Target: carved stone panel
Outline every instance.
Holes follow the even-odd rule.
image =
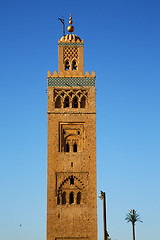
[[[83,152],[84,148],[84,123],[60,123],[60,151],[63,152]]]

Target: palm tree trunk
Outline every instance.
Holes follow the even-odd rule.
[[[135,225],[136,224],[132,223],[132,227],[133,235],[133,240],[135,240]]]

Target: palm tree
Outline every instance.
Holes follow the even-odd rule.
[[[140,215],[138,214],[137,214],[136,210],[132,209],[130,209],[126,216],[125,220],[128,222],[131,222],[132,224],[133,238],[133,240],[135,240],[135,224],[137,221],[142,222],[140,219]]]

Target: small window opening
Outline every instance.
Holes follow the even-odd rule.
[[[59,97],[57,97],[55,104],[55,108],[61,108],[61,98]]]
[[[74,193],[72,191],[70,194],[69,203],[72,204],[74,203]]]
[[[62,204],[66,204],[66,192],[63,192],[62,195]]]
[[[69,144],[67,142],[66,147],[66,152],[69,152]]]
[[[65,130],[63,130],[63,134],[65,134]]]
[[[64,108],[65,108],[69,107],[69,97],[66,97],[64,101]]]
[[[77,152],[77,145],[78,144],[74,143],[73,148],[73,152]]]
[[[81,202],[81,192],[78,192],[77,195],[77,204],[80,204]]]
[[[71,162],[71,167],[73,167],[73,162]]]
[[[70,67],[68,59],[65,63],[65,70],[69,70]]]
[[[57,201],[58,206],[60,203],[60,198],[58,194]]]
[[[73,109],[74,108],[78,108],[78,102],[77,97],[74,97],[72,104]]]
[[[76,67],[76,62],[75,59],[72,63],[72,70],[76,70],[77,66]]]
[[[60,218],[60,214],[58,214],[58,218]]]
[[[76,132],[79,134],[77,135],[80,135],[80,131]]]
[[[85,108],[86,102],[86,100],[84,96],[83,96],[80,103],[80,108]]]
[[[74,181],[73,174],[70,179],[70,185],[74,185]]]

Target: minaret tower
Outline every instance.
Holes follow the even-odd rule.
[[[96,179],[96,120],[95,97],[95,71],[90,75],[88,71],[84,75],[83,52],[83,41],[77,35],[73,34],[74,29],[71,15],[68,29],[69,33],[58,40],[59,74],[55,70],[52,76],[50,70],[47,77],[48,89],[48,152],[47,187],[47,240],[97,240],[97,202]]]

